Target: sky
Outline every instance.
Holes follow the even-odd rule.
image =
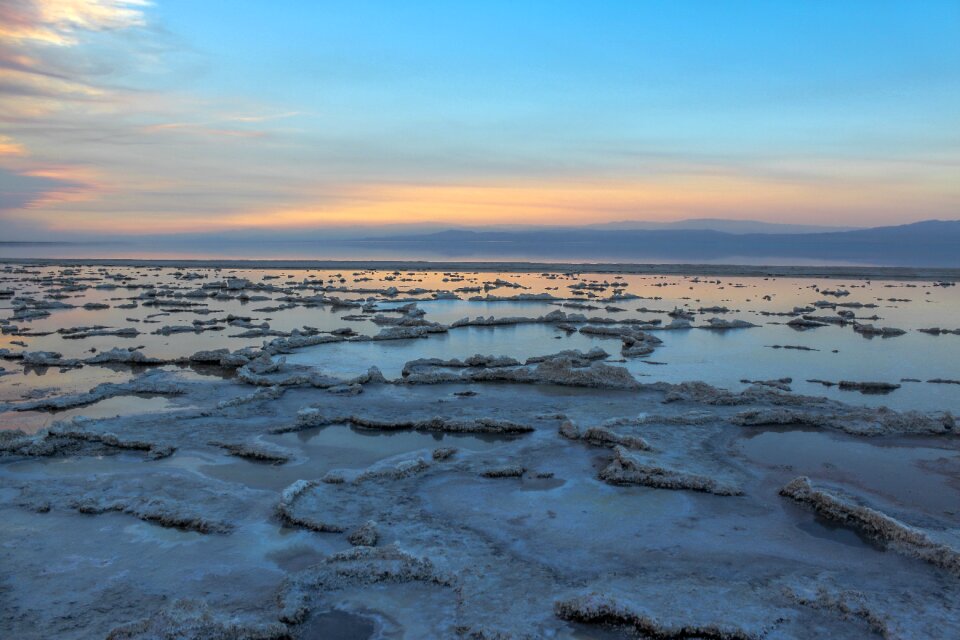
[[[272,232],[344,226],[437,222],[452,225],[521,224],[582,224],[627,220],[664,221],[706,217],[849,226],[873,226],[960,217],[960,1],[642,1],[494,0],[472,1],[0,0],[0,240],[42,240],[104,235],[250,231]]]

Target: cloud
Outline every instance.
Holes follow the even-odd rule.
[[[21,156],[25,155],[25,150],[21,145],[10,138],[8,136],[0,135],[0,157],[7,156]]]
[[[215,127],[203,124],[183,122],[172,122],[150,125],[143,127],[143,131],[150,134],[174,132],[189,135],[234,138],[257,138],[266,135],[263,131]]]
[[[245,115],[229,116],[225,119],[240,122],[261,122],[289,118],[302,115],[302,112],[296,111],[289,111],[289,112],[261,115]]]
[[[57,139],[57,126],[85,132],[87,136],[102,136],[103,119],[96,116],[116,110],[129,99],[130,92],[111,85],[108,78],[118,67],[111,59],[125,60],[128,56],[116,55],[114,43],[104,41],[98,51],[84,51],[83,42],[86,37],[146,26],[144,10],[150,3],[145,0],[0,0],[0,124],[6,128],[0,137],[0,221],[5,228],[35,229],[40,233],[48,226],[41,211],[95,198],[103,189],[96,172],[81,158],[70,159],[62,139]]]
[[[87,189],[88,185],[61,177],[58,172],[54,171],[26,174],[0,168],[0,211],[23,209],[54,201],[63,201],[80,197]]]
[[[129,59],[136,60],[135,51],[115,51],[117,43],[101,42],[97,51],[86,51],[82,45],[84,38],[104,33],[117,33],[147,25],[144,10],[150,4],[145,0],[3,0],[0,4],[0,123],[42,117],[75,103],[110,101],[120,92],[105,81]]]
[[[602,120],[602,107],[595,123],[542,118],[546,110],[504,111],[491,99],[489,114],[451,104],[450,116],[431,117],[428,106],[382,104],[382,78],[366,78],[376,91],[344,93],[338,77],[310,78],[310,92],[269,91],[251,74],[245,87],[215,74],[247,62],[242,55],[224,61],[214,50],[204,55],[165,31],[144,0],[0,0],[0,187],[0,228],[7,232],[14,221],[39,236],[88,230],[106,233],[341,225],[443,220],[452,223],[519,222],[583,222],[634,218],[753,217],[815,222],[885,219],[956,216],[956,141],[945,133],[915,149],[893,144],[883,154],[862,142],[807,149],[806,157],[775,139],[762,145],[667,129],[661,134],[623,122]],[[293,104],[265,104],[265,95],[287,95]]]
[[[184,215],[213,217],[243,201],[262,202],[277,198],[279,189],[235,174],[255,171],[257,146],[269,137],[268,124],[297,116],[302,113],[230,96],[218,101],[169,89],[168,77],[176,78],[176,66],[186,56],[193,66],[195,53],[160,26],[148,23],[148,2],[141,0],[0,0],[0,131],[0,170],[4,171],[0,226],[8,227],[15,219],[25,229],[32,225],[37,235],[95,225],[109,231],[113,222],[128,224],[131,211],[151,224],[179,224]]]
[[[5,0],[0,6],[0,38],[21,43],[39,43],[62,46],[73,45],[78,42],[78,32],[118,30],[145,25],[144,8],[151,3],[146,0]]]

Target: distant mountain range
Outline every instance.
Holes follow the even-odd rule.
[[[290,229],[280,228],[245,228],[196,233],[170,233],[139,235],[77,233],[39,238],[10,236],[0,239],[0,243],[17,242],[141,242],[147,239],[158,242],[287,241],[304,242],[348,239],[352,240],[382,238],[389,239],[451,231],[476,232],[521,232],[599,230],[708,230],[734,234],[788,234],[842,231],[854,229],[849,227],[776,223],[750,220],[736,220],[713,218],[701,218],[666,222],[646,221],[622,221],[577,225],[496,224],[476,226],[451,224],[442,222],[425,222],[398,224],[323,226]]]
[[[777,223],[749,220],[735,220],[712,218],[702,218],[665,222],[631,221],[622,221],[585,225],[586,228],[616,230],[678,230],[682,229],[691,230],[709,230],[735,234],[787,234],[829,232],[853,230],[857,227],[849,227]]]
[[[458,227],[436,223],[290,229],[242,229],[205,233],[74,238],[77,254],[86,245],[123,244],[153,252],[174,248],[200,254],[246,256],[294,252],[300,256],[354,255],[360,257],[381,256],[417,260],[493,260],[662,263],[792,264],[846,264],[960,268],[960,220],[932,220],[903,225],[859,229],[719,219],[692,219],[666,223],[626,221],[573,226],[496,225],[481,227]],[[0,249],[29,243],[0,242]]]
[[[601,250],[611,260],[642,259],[646,261],[664,260],[713,261],[721,259],[777,257],[915,266],[960,267],[960,220],[946,221],[931,220],[904,225],[839,231],[797,232],[792,225],[789,231],[771,230],[743,232],[696,228],[609,228],[605,225],[578,227],[485,231],[454,229],[431,233],[364,238],[358,242],[368,243],[419,246],[436,251],[442,246],[461,253],[470,246],[477,248],[477,253],[515,255],[529,251],[536,255],[560,258],[589,250],[594,253]],[[685,221],[681,224],[697,225],[697,221]],[[736,221],[710,221],[725,224]]]

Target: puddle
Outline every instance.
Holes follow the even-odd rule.
[[[753,461],[766,466],[783,468],[793,476],[807,475],[815,480],[820,479],[852,485],[897,503],[906,508],[921,508],[936,514],[949,514],[956,511],[960,502],[960,492],[951,484],[948,476],[924,468],[924,464],[944,459],[957,459],[960,455],[956,450],[883,444],[814,431],[764,431],[743,439],[740,446],[744,454]]]
[[[405,363],[420,358],[464,358],[475,354],[492,355],[508,355],[522,361],[530,357],[558,351],[554,338],[559,334],[555,326],[539,324],[522,324],[494,327],[473,327],[457,328],[445,334],[435,334],[426,339],[387,341],[331,343],[301,350],[287,356],[287,362],[319,367],[324,372],[334,376],[349,378],[362,374],[372,366],[377,366],[388,379],[400,378]],[[612,353],[619,351],[619,341],[597,339],[580,334],[573,334],[564,338],[562,348],[587,350],[598,346]],[[542,315],[556,308],[547,306],[529,315]],[[469,315],[488,315],[478,309]],[[427,310],[433,305],[424,305]]]
[[[0,402],[17,402],[27,398],[37,398],[49,395],[60,395],[86,392],[101,383],[126,383],[133,377],[129,369],[117,371],[103,367],[87,367],[76,369],[61,370],[53,367],[25,369],[23,374],[18,373],[22,367],[21,363],[0,361],[0,364],[12,372],[8,375],[0,377]]]
[[[169,398],[157,396],[149,397],[131,395],[126,395],[107,398],[85,406],[55,412],[37,411],[27,411],[19,412],[11,411],[0,413],[0,423],[3,429],[20,429],[28,433],[34,433],[59,421],[65,421],[77,416],[92,418],[109,418],[121,416],[162,412],[185,407],[174,404]]]
[[[558,478],[540,478],[524,476],[521,480],[519,489],[525,491],[547,491],[558,488],[566,484],[565,480]]]
[[[376,630],[376,623],[369,618],[333,608],[333,610],[313,615],[300,627],[299,639],[304,640],[366,640],[372,638]]]
[[[41,478],[51,475],[64,476],[116,473],[121,469],[125,470],[132,469],[132,465],[142,465],[149,459],[144,455],[116,449],[116,452],[105,455],[87,456],[41,457],[33,457],[8,463],[4,466],[5,470],[21,474],[34,474]]]
[[[304,570],[319,563],[327,556],[306,545],[298,545],[291,547],[277,550],[267,555],[268,559],[276,564],[278,568],[288,572],[295,572]]]
[[[841,525],[818,515],[809,510],[794,504],[785,504],[786,511],[798,521],[796,525],[798,529],[811,536],[852,547],[872,549],[878,551],[885,551],[884,545],[855,529]]]

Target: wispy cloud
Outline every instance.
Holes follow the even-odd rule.
[[[18,143],[6,136],[0,134],[0,156],[21,156],[25,155],[25,149]]]
[[[95,171],[81,163],[72,164],[62,158],[62,148],[38,148],[30,143],[31,133],[51,124],[57,117],[86,118],[91,114],[111,110],[124,99],[123,92],[102,82],[104,65],[91,64],[91,59],[76,53],[86,34],[121,31],[145,26],[144,10],[151,4],[145,0],[4,0],[0,5],[0,123],[8,132],[0,137],[0,168],[4,189],[0,210],[6,211],[49,208],[92,199],[103,190]]]
[[[473,46],[451,36],[447,51],[433,50],[431,38],[414,38],[419,22],[381,32],[374,41],[352,36],[316,42],[312,29],[295,44],[297,29],[265,31],[260,21],[239,15],[227,25],[198,1],[156,10],[147,0],[0,0],[0,168],[5,192],[0,208],[0,226],[15,220],[38,234],[92,229],[103,233],[309,226],[443,220],[452,223],[594,221],[630,218],[747,217],[814,222],[874,222],[957,215],[957,139],[949,127],[898,125],[896,120],[838,107],[797,107],[781,99],[782,119],[766,100],[758,112],[695,104],[687,99],[705,86],[670,74],[687,91],[674,95],[648,83],[629,81],[613,60],[583,58],[569,68],[504,41],[501,48]],[[178,14],[182,24],[193,19],[188,43],[159,23]],[[311,10],[313,3],[295,3],[274,28]],[[352,11],[344,9],[332,33],[355,27]],[[510,58],[507,71],[484,56],[497,51]],[[574,52],[588,55],[599,44],[590,36]],[[232,8],[259,16],[263,10],[238,1]],[[552,75],[565,79],[553,89],[542,82]],[[463,67],[479,51],[481,65]],[[915,120],[924,121],[929,110],[919,108]]]
[[[143,9],[151,4],[148,0],[5,0],[0,6],[0,37],[14,42],[25,43],[35,42],[63,46],[74,45],[80,40],[79,32],[117,30],[145,25]]]
[[[229,116],[225,119],[240,122],[249,122],[253,123],[258,122],[262,122],[290,118],[303,115],[303,112],[297,111],[290,111],[281,113],[260,115],[241,115]]]
[[[258,138],[267,135],[264,131],[249,129],[218,127],[216,122],[206,123],[178,122],[168,122],[143,126],[142,131],[149,134],[160,134],[175,133],[194,136],[237,138]]]
[[[58,203],[82,200],[88,197],[88,184],[71,179],[69,169],[58,171],[55,167],[40,171],[16,172],[0,168],[0,211],[11,210],[30,209]]]
[[[150,2],[143,0],[0,0],[0,157],[7,194],[0,208],[1,221],[18,219],[42,229],[109,228],[122,212],[136,212],[140,218],[175,228],[201,211],[212,221],[238,207],[284,197],[282,178],[271,185],[258,185],[252,176],[260,159],[250,147],[256,141],[269,139],[271,124],[304,115],[303,111],[279,108],[245,99],[215,101],[186,93],[154,89],[142,79],[145,67],[161,77],[166,72],[164,56],[179,54],[162,27],[150,24]],[[243,154],[231,148],[245,144]]]

